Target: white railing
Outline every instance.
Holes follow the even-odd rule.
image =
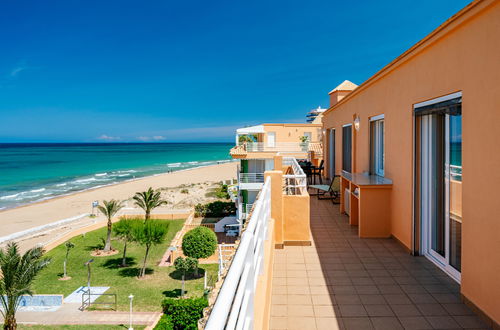
[[[462,181],[462,166],[452,165],[450,165],[450,172],[451,178],[456,180],[458,181]]]
[[[283,175],[283,190],[284,194],[289,195],[300,195],[306,192],[307,186],[307,179],[306,175],[294,157],[283,157],[283,165],[290,166],[293,174],[287,174]]]
[[[264,181],[264,173],[239,173],[239,183],[263,183]]]
[[[270,178],[267,178],[265,183],[255,203],[251,218],[248,222],[248,226],[241,236],[241,240],[218,296],[205,328],[209,330],[236,329],[253,329],[254,305],[254,298],[258,277],[263,272],[264,258],[264,243],[268,238],[268,227],[270,218],[271,202],[271,185]]]
[[[304,143],[298,142],[276,142],[271,144],[262,142],[249,142],[242,145],[247,152],[282,152],[287,153],[285,152],[294,153],[307,153],[309,149],[309,142]]]

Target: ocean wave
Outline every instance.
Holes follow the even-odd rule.
[[[195,165],[199,163],[198,161],[191,161],[189,162],[188,163],[188,164],[193,165]]]
[[[170,163],[168,164],[167,165],[167,166],[173,168],[180,167],[181,165],[181,163]]]
[[[93,178],[90,178],[74,180],[73,183],[78,184],[84,184],[90,182],[95,181],[98,179],[91,177]]]
[[[0,197],[0,200],[13,199],[20,195],[21,194],[23,193],[18,193],[16,194],[8,195]]]
[[[67,183],[63,183],[59,184],[56,184],[56,187],[62,187],[67,185]]]
[[[105,172],[104,173],[100,173],[94,175],[97,177],[100,177],[105,176],[109,173]]]
[[[30,193],[34,193],[41,192],[47,190],[45,188],[42,188],[38,189],[30,190]]]

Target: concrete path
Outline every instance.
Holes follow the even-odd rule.
[[[57,324],[61,325],[80,324],[106,324],[119,325],[123,324],[128,326],[129,322],[129,313],[120,311],[116,312],[112,311],[78,311],[80,304],[65,304],[55,312],[17,312],[17,322],[21,324],[36,324],[53,325]],[[134,312],[132,318],[132,323],[136,325],[152,325],[161,316],[161,312]]]

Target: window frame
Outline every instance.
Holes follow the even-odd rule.
[[[370,117],[369,121],[370,155],[370,173],[379,176],[384,177],[385,173],[385,118],[384,114]]]
[[[353,134],[353,124],[351,123],[347,123],[349,124],[342,125],[342,170],[348,172],[348,173],[352,173],[352,160]],[[349,161],[349,170],[346,169],[346,164],[347,164],[345,159],[346,154],[345,137],[345,130],[343,130],[347,127],[349,127],[351,136],[350,135],[350,140]]]

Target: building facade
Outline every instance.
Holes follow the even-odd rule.
[[[473,2],[361,85],[332,91],[330,108],[323,115],[324,138],[323,142],[327,176],[340,175],[343,183],[341,211],[349,213],[351,223],[360,226],[360,237],[394,237],[411,253],[425,256],[460,284],[462,296],[466,302],[494,321],[500,322],[500,283],[497,278],[500,271],[500,209],[496,187],[500,182],[500,173],[496,168],[500,161],[500,136],[497,131],[500,126],[500,1],[483,0]],[[362,181],[370,178],[372,186]]]

